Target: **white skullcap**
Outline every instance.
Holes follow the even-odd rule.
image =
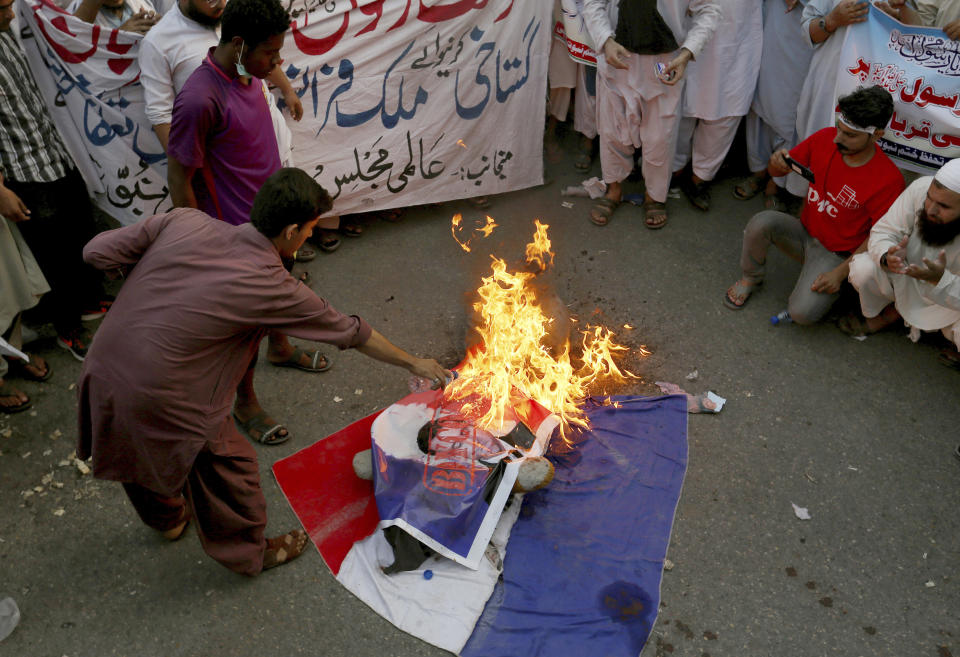
[[[941,167],[934,177],[938,182],[948,189],[956,193],[960,193],[960,158],[954,158]]]

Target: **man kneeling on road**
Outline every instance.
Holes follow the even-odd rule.
[[[842,318],[840,328],[849,334],[862,335],[879,331],[902,317],[911,330],[911,338],[918,339],[920,331],[940,331],[960,349],[960,204],[960,158],[948,162],[932,177],[920,177],[905,190],[871,231],[868,252],[856,256],[851,264],[849,279],[860,294],[861,307],[866,320],[856,316]],[[942,351],[941,361],[960,370],[960,355],[955,347]]]
[[[282,169],[268,178],[254,199],[250,224],[233,226],[186,207],[96,236],[84,249],[85,261],[111,274],[129,275],[85,360],[79,384],[79,457],[92,457],[95,477],[123,482],[124,489],[143,522],[173,541],[182,535],[192,515],[205,552],[233,571],[251,576],[298,556],[307,544],[301,529],[272,539],[265,539],[266,511],[255,449],[238,434],[230,411],[239,382],[256,360],[260,341],[271,328],[304,339],[355,348],[374,359],[400,366],[441,386],[450,373],[433,360],[417,358],[393,345],[359,317],[341,314],[288,273],[280,258],[290,258],[310,235],[320,215],[331,209],[331,197],[301,169]]]
[[[782,212],[766,211],[754,215],[745,228],[740,264],[744,275],[725,292],[724,304],[735,311],[741,309],[753,291],[763,282],[767,251],[771,243],[802,264],[801,273],[787,304],[791,320],[799,324],[811,324],[820,320],[838,298],[841,285],[846,280],[852,255],[866,250],[871,227],[887,210],[904,187],[902,174],[876,143],[894,112],[890,93],[878,86],[858,90],[838,100],[839,112],[836,127],[819,130],[790,151],[782,149],[772,154],[768,168],[772,176],[782,176],[792,171],[786,157],[812,171],[812,178],[800,219]]]

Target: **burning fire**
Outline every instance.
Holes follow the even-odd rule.
[[[471,252],[470,243],[473,239],[473,235],[464,242],[458,237],[458,233],[463,231],[462,225],[462,217],[459,213],[453,216],[451,227],[451,233],[453,237],[465,252]],[[498,225],[490,216],[486,216],[486,223],[482,226],[475,227],[472,233],[482,235],[484,238],[489,236]],[[549,247],[549,240],[546,245]]]
[[[616,343],[612,332],[601,326],[589,326],[579,334],[580,368],[573,368],[570,340],[564,339],[561,347],[552,349],[548,343],[551,329],[568,327],[554,327],[555,318],[548,316],[533,284],[536,275],[528,272],[509,272],[505,260],[492,256],[491,276],[484,277],[477,292],[479,299],[473,307],[478,319],[475,328],[481,340],[479,347],[470,351],[460,371],[460,377],[447,386],[444,397],[462,404],[461,412],[478,426],[496,432],[511,416],[511,397],[516,398],[518,391],[533,399],[560,417],[562,438],[572,425],[587,428],[588,422],[577,404],[586,397],[591,386],[599,381],[619,383],[639,377],[616,365],[615,358],[630,349]],[[548,226],[537,220],[533,241],[526,248],[527,262],[544,269],[553,263],[554,254],[547,233]],[[453,218],[454,238],[462,217],[458,215]],[[469,252],[469,248],[458,240],[462,247]],[[641,346],[640,355],[648,354]],[[488,216],[488,226],[495,225]]]
[[[535,224],[536,230],[532,242],[527,245],[525,252],[527,263],[537,265],[540,271],[546,270],[553,262],[554,254],[551,250],[551,243],[547,235],[547,230],[550,226],[541,223],[539,219],[535,219]]]

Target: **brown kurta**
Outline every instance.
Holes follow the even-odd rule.
[[[196,209],[179,209],[95,237],[84,249],[84,260],[102,270],[134,266],[110,311],[103,320],[85,360],[79,383],[79,457],[93,456],[94,475],[100,478],[136,483],[163,496],[179,496],[198,454],[209,443],[215,450],[239,437],[230,414],[235,392],[268,327],[292,336],[350,348],[366,343],[372,328],[361,318],[341,314],[285,270],[274,245],[251,225],[235,226],[214,220]]]

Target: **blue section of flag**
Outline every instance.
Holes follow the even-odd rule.
[[[525,496],[519,520],[514,525],[507,548],[503,575],[463,652],[463,657],[514,657],[521,655],[637,657],[649,636],[657,615],[662,568],[687,463],[687,401],[683,394],[663,397],[613,397],[620,408],[589,401],[586,410],[592,427],[566,455],[552,443],[550,456],[557,470],[553,482],[544,489]]]
[[[439,544],[461,556],[466,558],[483,521],[490,508],[484,498],[484,491],[490,474],[483,469],[474,472],[472,477],[464,477],[464,486],[457,495],[441,494],[424,486],[424,479],[429,476],[422,461],[392,458],[376,447],[380,453],[382,461],[387,465],[385,473],[375,470],[375,495],[380,518],[384,520],[401,519],[421,531]]]

